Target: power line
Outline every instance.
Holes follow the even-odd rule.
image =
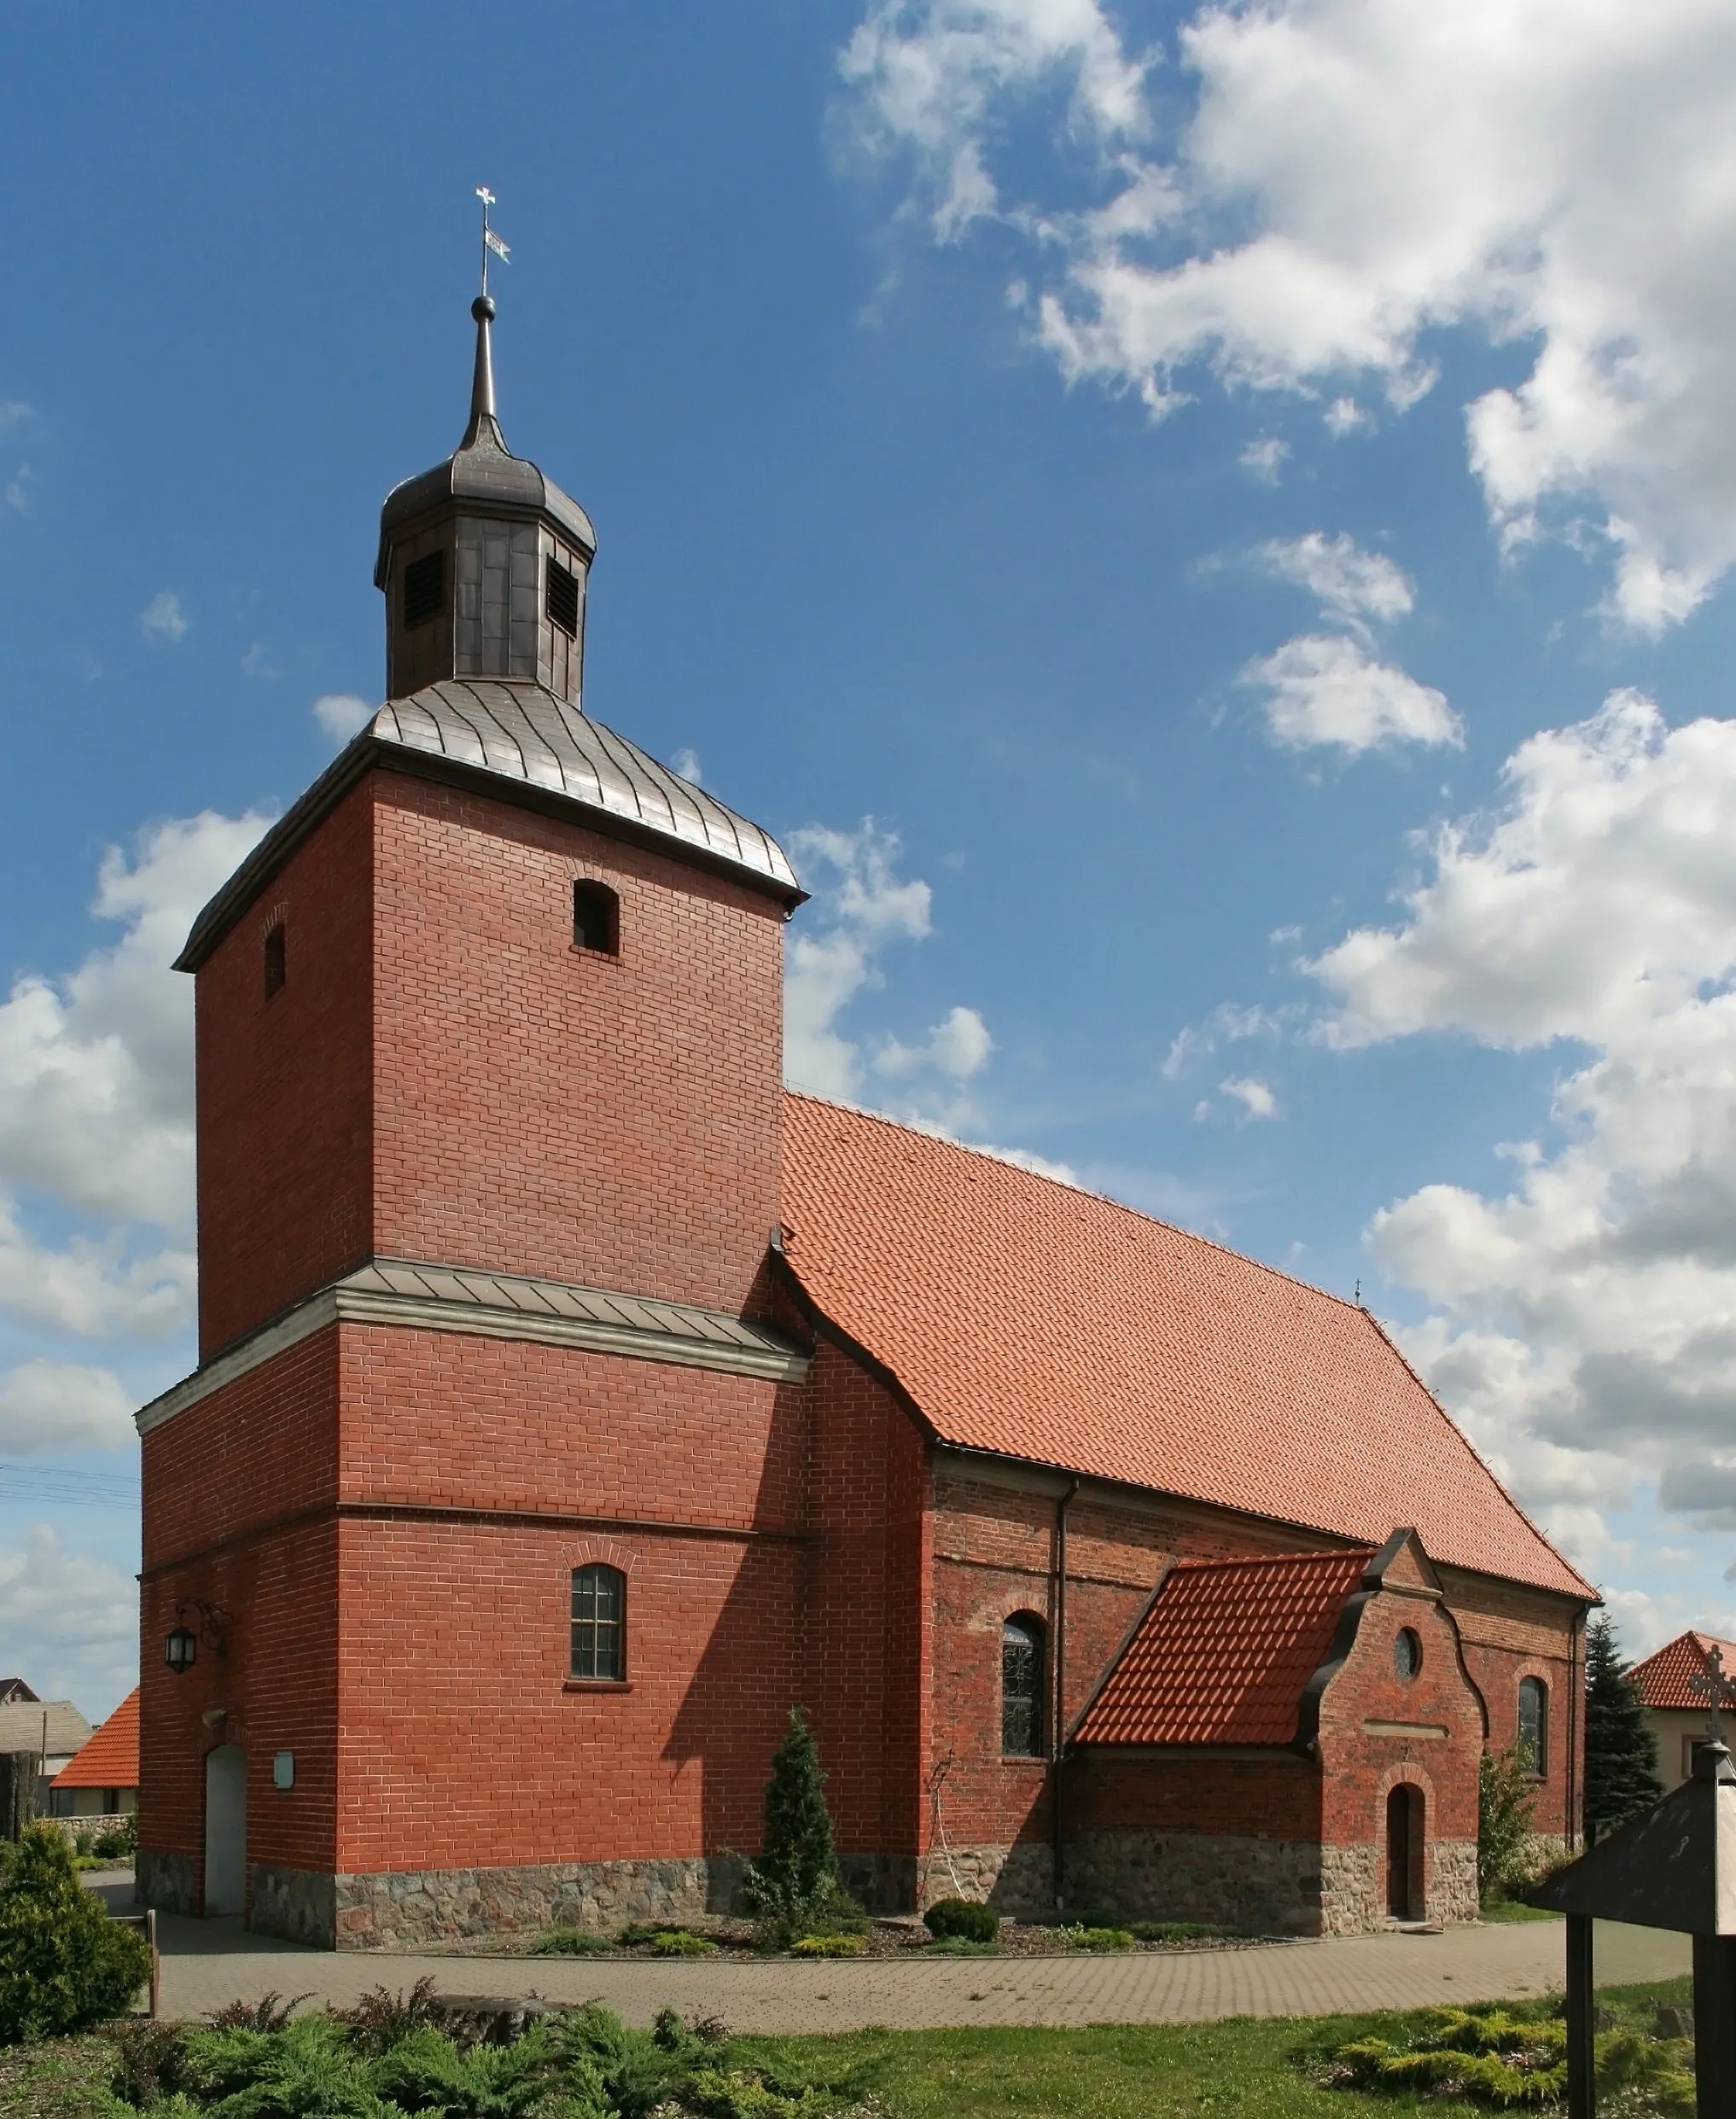
[[[141,1492],[137,1476],[58,1468],[0,1463],[0,1497],[116,1509],[137,1507]]]

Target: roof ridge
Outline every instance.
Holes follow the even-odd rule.
[[[1117,1212],[1177,1235],[1356,1314],[1370,1316],[1366,1307],[1213,1237],[1149,1213],[1076,1181],[1055,1178],[1015,1160],[1011,1153],[959,1140],[952,1136],[844,1099],[823,1097],[815,1092],[785,1086],[784,1096],[826,1108],[847,1111],[894,1130],[1016,1171],[1025,1176],[1098,1201]]]

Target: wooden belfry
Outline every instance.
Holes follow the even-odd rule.
[[[1692,1684],[1709,1700],[1709,1739],[1697,1748],[1691,1779],[1527,1895],[1532,1905],[1566,1914],[1566,1982],[1570,2119],[1592,2119],[1595,2098],[1593,1982],[1593,1921],[1602,1919],[1686,1932],[1692,1936],[1697,2119],[1736,2119],[1736,1767],[1719,1731],[1718,1708],[1735,1703],[1715,1647],[1704,1678]]]

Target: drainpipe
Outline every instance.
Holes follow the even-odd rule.
[[[1564,1837],[1570,1855],[1578,1850],[1581,1836],[1581,1820],[1578,1813],[1580,1782],[1579,1733],[1581,1707],[1580,1650],[1585,1621],[1582,1615],[1570,1624],[1568,1665],[1568,1716],[1564,1826]]]
[[[1081,1484],[1075,1476],[1057,1504],[1055,1546],[1055,1579],[1052,1598],[1053,1626],[1053,1681],[1051,1754],[1052,1879],[1056,1911],[1063,1908],[1063,1837],[1062,1808],[1062,1772],[1064,1732],[1068,1515]]]

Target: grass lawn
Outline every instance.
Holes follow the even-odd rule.
[[[1512,1901],[1494,1901],[1485,1903],[1480,1909],[1479,1918],[1485,1923],[1507,1924],[1541,1921],[1559,1921],[1563,1915]]]
[[[1329,2053],[1351,2039],[1375,2035],[1399,2043],[1423,2024],[1430,2012],[1378,2012],[1322,2019],[1234,2019],[1214,2023],[1149,2026],[1102,2025],[1072,2030],[990,2029],[911,2032],[875,2031],[824,2037],[731,2039],[723,2064],[761,2069],[789,2090],[804,2081],[834,2090],[840,2102],[871,2094],[890,2119],[1023,2119],[1033,2114],[1063,2119],[1209,2119],[1218,2113],[1253,2119],[1395,2119],[1428,2109],[1438,2119],[1476,2112],[1475,2106],[1407,2093],[1377,2096],[1321,2085]],[[110,2064],[107,2041],[92,2037],[0,2051],[0,2119],[85,2119]],[[1690,2000],[1690,1982],[1600,1991],[1600,2000],[1650,2005]]]
[[[849,2081],[877,2096],[895,2119],[1024,2119],[1025,2115],[1054,2115],[1059,2119],[1188,2119],[1234,2112],[1244,2119],[1366,2119],[1430,2110],[1438,2118],[1477,2109],[1453,2101],[1410,2094],[1374,2096],[1321,2085],[1329,2053],[1350,2040],[1372,2035],[1399,2042],[1426,2023],[1430,2011],[1305,2019],[1235,2019],[1197,2025],[1094,2026],[1081,2029],[966,2029],[903,2033],[872,2031],[824,2038],[737,2039],[732,2050],[745,2064],[763,2068],[783,2081]],[[1687,2002],[1692,1982],[1683,1979],[1652,1986],[1599,1991],[1602,2001]]]

